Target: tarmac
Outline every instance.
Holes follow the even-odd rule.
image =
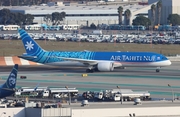
[[[87,74],[87,76],[82,78],[82,74],[86,74],[85,72],[86,68],[84,67],[72,67],[74,68],[66,67],[55,67],[43,65],[37,66],[19,66],[18,78],[17,83],[17,87],[34,87],[39,83],[39,87],[66,87],[64,86],[72,87],[76,87],[79,91],[81,93],[87,91],[98,91],[110,89],[115,89],[118,85],[122,89],[131,89],[135,91],[148,91],[151,93],[151,97],[154,99],[172,99],[172,94],[174,91],[175,97],[175,98],[179,98],[180,92],[180,62],[172,62],[172,66],[162,68],[160,72],[158,73],[154,72],[156,68],[133,68],[129,67],[125,69],[117,69],[113,72],[98,72]],[[4,83],[8,76],[10,71],[11,71],[12,67],[2,66],[0,68],[0,84]],[[27,76],[27,79],[20,79],[20,76]],[[172,85],[170,86],[172,87],[168,87],[168,84]]]

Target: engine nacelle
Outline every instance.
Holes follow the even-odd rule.
[[[101,62],[97,64],[97,67],[99,71],[113,71],[114,69],[114,63],[112,62]]]

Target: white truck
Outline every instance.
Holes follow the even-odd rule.
[[[94,92],[94,98],[96,98],[100,100],[102,100],[103,96],[103,92],[102,91],[100,92]]]
[[[150,99],[150,93],[146,91],[133,91],[130,89],[111,89],[113,90],[108,90],[97,92],[95,93],[94,98],[95,98],[99,100],[107,100],[120,101],[121,99],[122,96],[123,101],[130,101],[136,98],[141,98],[145,100],[146,98],[146,100]]]
[[[63,88],[50,88],[45,90],[44,90],[41,95],[42,95],[43,98],[53,97],[56,98],[67,97],[67,96],[69,92],[72,97],[77,95],[78,94],[78,90],[75,88],[67,88],[69,89]]]
[[[22,87],[18,89],[15,91],[15,96],[25,96],[38,95],[38,92],[42,92],[44,90],[48,88],[46,87],[33,87],[35,88],[29,87]]]

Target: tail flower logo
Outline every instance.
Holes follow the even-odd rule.
[[[26,46],[25,44],[26,48],[26,50],[32,51],[30,50],[35,48],[33,47],[34,45],[31,40],[30,42],[26,42]]]

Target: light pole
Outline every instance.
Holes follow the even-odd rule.
[[[168,85],[171,89],[172,93],[172,103],[174,100],[174,92],[172,87],[169,83]]]
[[[116,87],[120,90],[121,96],[121,103],[122,105],[123,99],[122,92],[120,88],[120,86],[118,86]]]
[[[71,105],[71,95],[69,91],[68,86],[66,86],[64,87],[68,90],[69,100],[69,105]]]

